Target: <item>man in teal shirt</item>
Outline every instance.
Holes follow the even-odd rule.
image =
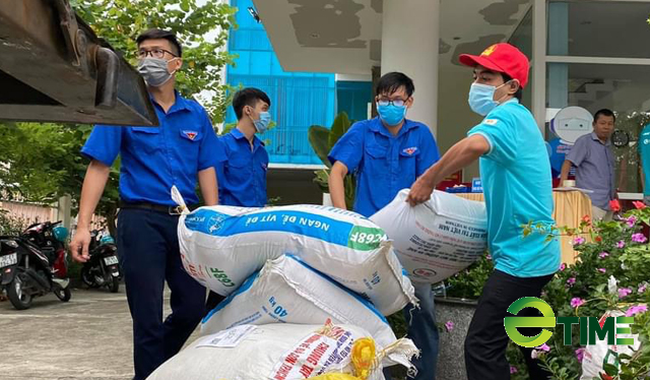
[[[650,123],[644,127],[639,137],[638,144],[638,148],[642,168],[641,172],[642,176],[642,182],[644,198],[645,205],[650,205],[650,186],[648,186],[647,181],[650,176]]]
[[[519,103],[523,87],[527,84],[529,68],[527,57],[512,45],[501,43],[489,47],[480,56],[460,55],[460,63],[474,68],[474,82],[470,88],[469,103],[473,111],[486,117],[481,123],[470,130],[467,137],[455,145],[435,164],[420,177],[412,187],[407,201],[414,206],[428,200],[436,184],[452,173],[480,158],[481,177],[484,189],[488,220],[488,246],[496,267],[485,285],[465,341],[465,360],[469,380],[510,379],[509,365],[505,355],[509,339],[504,328],[504,318],[509,315],[507,308],[516,300],[523,297],[539,297],[543,287],[560,267],[560,249],[557,240],[546,241],[546,233],[535,233],[525,238],[522,226],[530,222],[550,226],[554,224],[552,217],[553,208],[551,170],[543,137],[531,113]],[[530,350],[524,349],[531,379],[546,379],[547,375],[530,356]],[[524,309],[519,315],[524,315],[529,309]]]

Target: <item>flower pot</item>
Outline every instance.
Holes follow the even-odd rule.
[[[446,379],[463,380],[467,379],[464,357],[464,342],[468,329],[476,308],[477,301],[457,298],[449,298],[437,297],[435,300],[435,311],[437,324],[444,327],[440,335],[439,352],[437,364],[437,379]],[[449,321],[454,323],[453,329],[449,332],[444,325]]]

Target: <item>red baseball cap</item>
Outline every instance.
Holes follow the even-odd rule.
[[[461,64],[472,67],[480,65],[496,72],[504,73],[514,79],[518,79],[523,89],[527,85],[529,73],[529,61],[525,54],[515,47],[507,43],[499,43],[491,46],[484,50],[479,56],[463,54],[458,57]]]

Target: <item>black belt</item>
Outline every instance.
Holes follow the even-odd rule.
[[[168,214],[169,215],[181,215],[183,210],[181,206],[169,206],[151,203],[145,202],[131,203],[120,201],[120,209],[138,209],[154,211]],[[192,205],[187,207],[190,210],[194,210],[198,206]]]

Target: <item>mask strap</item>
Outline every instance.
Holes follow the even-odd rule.
[[[495,86],[495,91],[504,86],[508,84],[509,83],[513,82],[513,79],[512,79],[508,81],[503,83],[503,84],[496,87]],[[498,104],[501,104],[501,99],[502,99],[507,96],[508,96],[507,92],[506,94],[499,99],[494,101]]]
[[[179,57],[175,57],[170,60],[166,62],[168,63],[171,62],[177,59],[179,59]],[[175,70],[171,72],[170,75],[174,75],[178,70]]]
[[[253,113],[252,111],[254,110],[253,107],[249,106],[246,107],[249,107],[251,109],[251,113],[250,113],[247,115],[251,120],[254,126],[256,121],[253,117],[252,114]],[[260,119],[257,119],[260,120],[261,120],[261,116]]]

